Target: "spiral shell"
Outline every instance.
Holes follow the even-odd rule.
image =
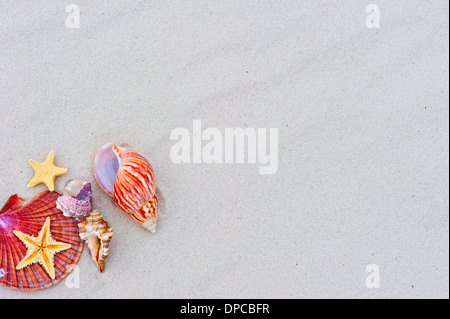
[[[92,212],[92,197],[91,184],[87,182],[83,182],[77,180],[69,182],[64,191],[63,195],[58,198],[56,202],[57,208],[63,211],[64,216],[71,217],[75,218],[79,222]]]
[[[97,210],[93,210],[88,217],[86,217],[85,221],[78,224],[80,235],[79,233],[80,238],[86,242],[88,246],[91,257],[96,264],[100,272],[104,272],[104,262],[109,252],[109,247],[112,236],[112,227],[109,227],[107,222],[103,220],[102,216]]]
[[[61,194],[47,190],[38,194],[30,200],[23,199],[16,195],[11,196],[0,212],[0,284],[22,290],[34,290],[47,288],[58,282],[70,273],[80,257],[83,247],[83,243],[78,235],[78,228],[75,219],[64,216],[62,212],[56,208],[56,200]],[[47,217],[50,217],[50,231],[53,240],[66,243],[72,245],[69,249],[56,253],[53,257],[55,277],[53,280],[40,263],[34,263],[18,270],[15,268],[27,253],[27,249],[21,240],[13,233],[17,231],[36,237],[46,221]]]
[[[99,150],[94,160],[94,175],[100,187],[113,197],[114,201],[121,210],[130,216],[142,226],[151,232],[155,232],[156,228],[158,202],[155,193],[156,189],[154,172],[151,165],[144,157],[133,151],[108,143]]]

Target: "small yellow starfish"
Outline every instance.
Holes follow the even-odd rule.
[[[31,165],[35,171],[35,175],[29,183],[27,187],[31,188],[41,183],[44,183],[50,191],[54,191],[54,182],[56,177],[66,173],[68,169],[58,167],[54,165],[54,150],[51,150],[45,161],[41,163],[31,159],[29,161]]]
[[[47,218],[42,228],[37,237],[34,237],[15,230],[13,232],[27,247],[27,253],[20,263],[16,267],[16,271],[36,262],[41,264],[52,279],[55,279],[55,274],[53,256],[55,253],[69,249],[72,245],[61,242],[54,241],[51,237],[50,228],[50,217]]]

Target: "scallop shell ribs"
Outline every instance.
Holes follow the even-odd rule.
[[[56,206],[56,200],[61,194],[47,190],[38,194],[30,200],[23,199],[16,195],[11,196],[0,212],[0,284],[21,290],[34,290],[47,288],[58,282],[70,273],[79,259],[83,248],[83,243],[79,237],[77,223],[75,219],[65,216]],[[19,265],[25,258],[29,249],[16,234],[22,234],[22,238],[41,238],[44,225],[49,231],[48,237],[51,242],[59,242],[71,247],[58,252],[53,255],[53,260],[49,259],[52,263],[53,270],[49,273],[39,261],[25,265]]]

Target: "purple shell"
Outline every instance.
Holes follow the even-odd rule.
[[[92,192],[90,183],[84,183],[83,186],[77,195],[75,196],[64,195],[59,197],[56,202],[57,208],[61,210],[64,216],[68,217],[72,217],[79,221],[80,221],[90,214],[92,210]]]

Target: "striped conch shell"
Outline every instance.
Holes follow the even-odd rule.
[[[102,216],[96,209],[88,215],[84,221],[78,224],[79,229],[80,233],[79,234],[80,238],[86,242],[88,246],[91,257],[96,264],[100,272],[104,272],[104,262],[109,252],[109,247],[112,236],[112,227],[109,227],[107,222],[103,220]]]
[[[130,216],[143,227],[152,232],[156,231],[157,212],[158,202],[155,193],[156,190],[154,173],[151,165],[144,157],[133,151],[108,143],[99,150],[95,157],[93,170],[96,179],[100,187],[106,192],[113,197],[114,201],[120,209]]]

